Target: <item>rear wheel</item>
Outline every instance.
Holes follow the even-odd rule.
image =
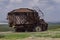
[[[19,32],[22,31],[18,29],[20,28],[15,28],[15,32]]]
[[[17,32],[25,32],[25,28],[20,26],[21,27],[16,27],[15,30]]]

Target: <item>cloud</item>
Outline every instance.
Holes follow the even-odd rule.
[[[49,5],[48,2],[50,1],[46,0],[35,0],[37,1],[33,0],[29,2],[29,6],[32,7],[37,6],[41,8],[43,8]]]
[[[5,0],[0,0],[0,2],[1,2]]]
[[[0,20],[2,21],[6,20],[7,13],[15,9],[16,8],[18,8],[18,6],[16,6],[22,2],[22,0],[0,0],[0,11],[1,9],[0,14]]]
[[[31,2],[30,0],[29,6],[31,7],[38,6],[43,12],[45,14],[44,19],[47,21],[53,21],[51,22],[59,21],[60,19],[57,18],[60,18],[56,16],[60,13],[60,11],[57,10],[60,10],[60,5],[59,7],[60,3],[59,5],[60,1],[60,0],[38,0],[36,1],[32,0]],[[58,4],[58,5],[57,6],[57,4]],[[57,14],[56,15],[56,13],[57,13]]]
[[[42,11],[45,11],[49,9],[50,11],[50,7],[53,5],[50,5],[48,0],[35,0],[37,1],[33,0],[31,1],[30,1],[29,5],[30,7],[34,7],[38,6]]]
[[[60,8],[60,3],[59,5],[60,1],[60,0],[53,0],[55,1],[50,0],[50,3],[54,2],[52,3],[54,4],[49,4],[49,6],[44,10],[45,16],[45,20],[49,22],[56,22],[60,21],[59,17],[60,11],[59,12]],[[58,3],[58,1],[59,1],[59,2]]]
[[[19,4],[23,3],[22,2],[22,0],[10,0],[9,4],[6,6],[8,12],[9,11],[10,11],[19,7]]]
[[[6,8],[4,7],[6,6],[10,3],[9,2],[8,0],[0,0],[0,8],[4,8],[2,7]]]
[[[60,0],[51,0],[54,1],[56,3],[60,3]]]
[[[0,11],[1,9],[0,14],[1,12],[0,16],[0,20],[5,20],[6,14],[11,11],[18,8],[23,7],[27,7],[31,8],[32,7],[37,6],[42,10],[45,15],[46,16],[44,16],[46,21],[55,21],[53,20],[58,21],[60,20],[59,17],[56,16],[60,14],[60,10],[59,12],[60,8],[60,0],[0,0]],[[3,13],[3,11],[4,11],[4,12]],[[57,13],[57,14],[56,15],[56,13]],[[4,15],[4,16],[3,17],[3,15]]]
[[[10,0],[11,3],[21,3],[23,1],[21,0]]]
[[[39,2],[41,0],[31,0],[34,2],[32,3],[36,3],[35,4]]]
[[[36,6],[39,2],[39,0],[33,0],[29,2],[29,6],[31,7]]]

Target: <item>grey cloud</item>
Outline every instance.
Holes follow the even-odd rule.
[[[24,0],[23,0],[19,2],[19,0],[14,1],[14,0],[3,0],[3,1],[0,1],[0,3],[2,6],[0,6],[0,9],[1,11],[0,11],[0,20],[6,20],[5,18],[6,18],[8,12],[14,9],[16,9],[21,7],[29,7],[30,9],[31,7],[36,6],[36,5],[39,6],[39,8],[43,11],[44,14],[45,14],[44,18],[46,21],[60,21],[59,16],[60,14],[59,13],[60,13],[59,9],[60,10],[60,4],[56,2],[56,0],[54,1],[53,0],[37,0],[35,1],[35,0],[29,0],[29,1],[27,0],[24,1]],[[58,2],[59,0],[57,0]],[[26,1],[26,2],[25,1]],[[28,1],[28,2],[27,1]],[[4,12],[3,12],[4,11]],[[4,16],[4,17],[3,17]],[[58,17],[57,17],[58,16]]]

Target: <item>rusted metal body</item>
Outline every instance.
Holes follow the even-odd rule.
[[[19,32],[19,31],[37,31],[39,29],[40,31],[44,31],[47,30],[48,25],[43,19],[40,19],[39,15],[38,15],[38,12],[36,12],[35,10],[29,9],[28,8],[20,8],[20,9],[16,9],[16,10],[14,10],[8,13],[8,15],[7,18],[9,22],[9,25],[10,27],[14,27],[15,28],[15,31]],[[36,28],[37,26],[39,26],[39,28]],[[39,28],[40,28],[40,29]],[[40,29],[41,29],[41,30]]]

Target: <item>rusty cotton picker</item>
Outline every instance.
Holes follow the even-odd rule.
[[[16,9],[8,13],[7,18],[7,19],[9,23],[9,27],[14,27],[15,31],[18,32],[26,32],[24,31],[31,32],[35,32],[46,31],[48,27],[48,24],[43,20],[45,19],[40,19],[40,16],[39,16],[37,11],[32,9],[26,8],[19,8],[21,9]]]

